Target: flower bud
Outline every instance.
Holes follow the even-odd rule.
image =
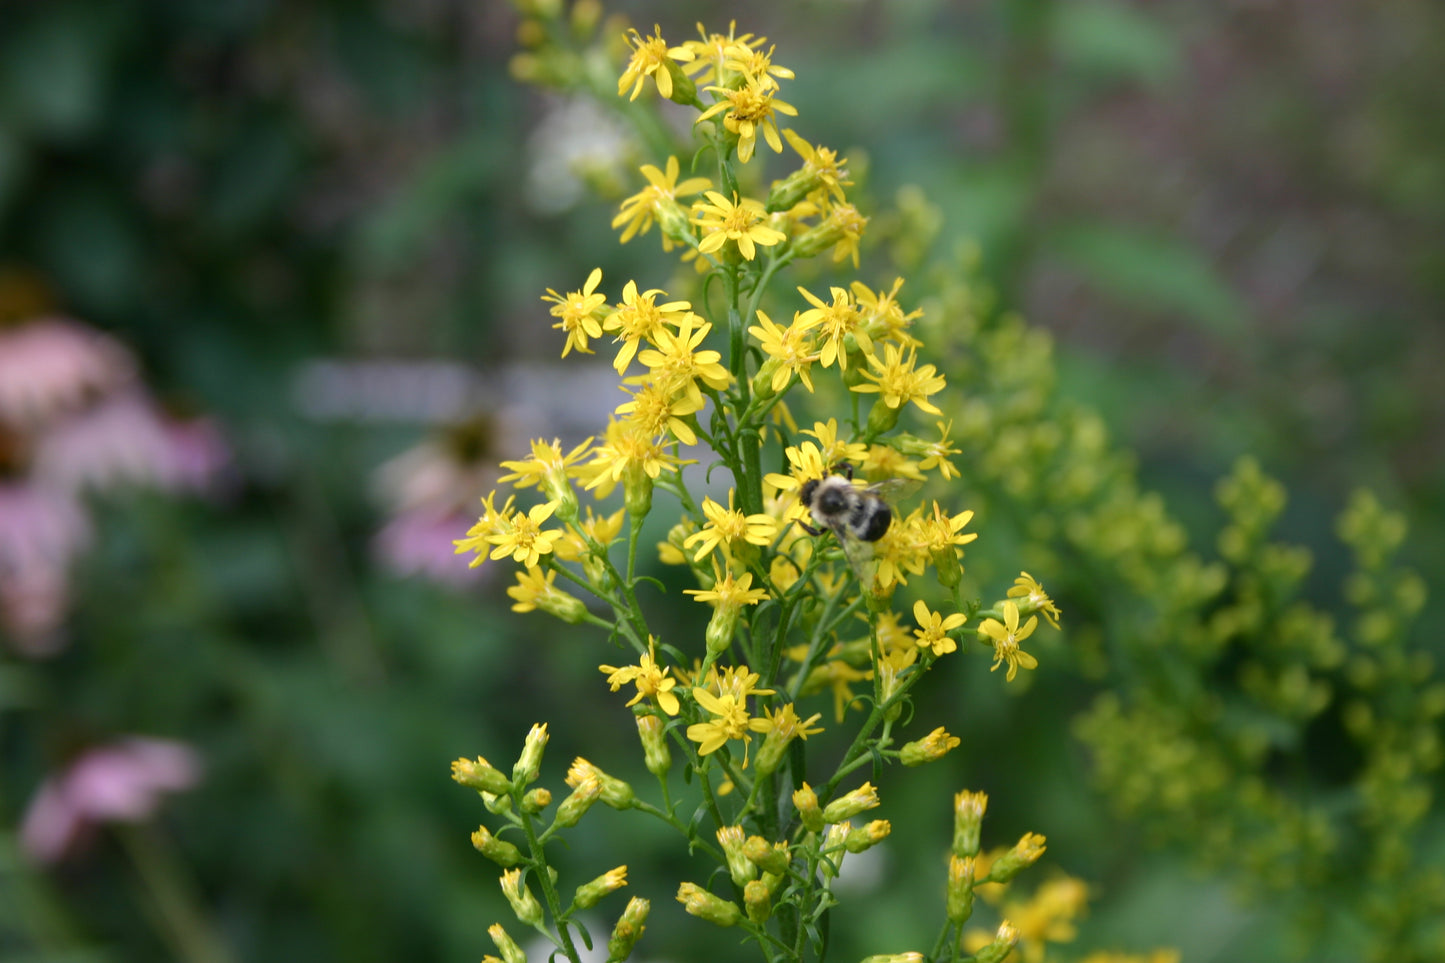
[[[878,806],[880,802],[875,788],[866,781],[862,786],[829,803],[823,810],[822,817],[825,823],[837,823],[848,819],[866,810]]]
[[[943,727],[939,727],[923,738],[905,744],[900,751],[900,760],[904,766],[917,766],[940,759],[952,749],[961,744],[960,739],[947,733]]]
[[[548,740],[547,723],[540,723],[533,726],[526,737],[523,750],[513,770],[513,782],[517,785],[525,785],[535,781],[539,776],[542,755]]]
[[[550,804],[552,797],[550,790],[542,787],[537,787],[527,792],[524,796],[521,803],[521,811],[529,815],[534,815],[540,812]]]
[[[474,761],[465,759],[457,759],[452,764],[452,778],[460,784],[497,795],[505,795],[511,792],[511,783],[504,775],[494,768],[481,756]]]
[[[841,871],[841,867],[846,851],[846,841],[848,833],[853,829],[851,822],[846,821],[828,825],[824,834],[822,848],[822,856],[820,868],[826,878],[833,878]]]
[[[578,887],[574,895],[573,906],[578,909],[588,909],[595,905],[604,897],[626,885],[627,866],[623,865],[615,868],[589,882]]]
[[[522,860],[521,852],[514,844],[495,838],[485,826],[481,826],[471,836],[471,842],[477,850],[505,869],[515,866]]]
[[[871,438],[891,430],[897,423],[900,412],[900,407],[891,407],[880,397],[871,407],[867,421],[865,432],[866,436]]]
[[[581,757],[577,757],[570,768],[566,781],[569,786],[575,787],[590,774],[598,781],[601,787],[600,800],[613,809],[624,810],[632,806],[635,796],[633,789],[629,784],[606,773]]]
[[[491,812],[498,815],[502,815],[512,812],[512,798],[510,794],[498,795],[482,790],[480,794],[486,808]]]
[[[670,769],[671,761],[670,751],[666,742],[665,725],[660,717],[650,714],[636,715],[636,723],[644,751],[644,760],[647,770],[660,779],[664,777]]]
[[[561,803],[553,823],[560,828],[569,828],[575,826],[601,795],[602,788],[600,782],[590,775],[578,783],[571,794]]]
[[[1022,837],[1012,850],[995,860],[991,867],[988,878],[989,882],[1006,883],[1012,880],[1019,872],[1038,861],[1045,850],[1046,837],[1029,831]]]
[[[885,839],[891,833],[891,823],[886,820],[874,820],[861,827],[850,830],[844,842],[846,850],[851,853],[860,853]]]
[[[961,580],[963,569],[959,559],[957,549],[951,544],[933,548],[930,552],[930,561],[934,567],[936,576],[941,585],[946,588],[951,589],[958,585]]]
[[[774,182],[766,202],[766,209],[771,212],[789,210],[822,185],[822,180],[817,170],[805,165],[783,179]]]
[[[753,879],[744,886],[744,901],[748,918],[755,923],[762,924],[771,916],[771,890],[763,880]]]
[[[794,804],[798,811],[802,822],[808,830],[815,833],[824,830],[824,818],[819,806],[816,794],[805,781],[802,787],[794,792],[792,797]]]
[[[975,862],[974,857],[961,857],[952,854],[950,858],[946,894],[946,914],[950,922],[960,926],[970,918],[974,902]]]
[[[697,97],[697,89],[694,81],[683,72],[678,64],[669,58],[664,58],[663,63],[671,78],[672,86],[672,92],[669,99],[676,103],[686,106],[702,106]]]
[[[926,959],[922,953],[914,951],[898,954],[887,954],[873,955],[863,959],[860,963],[925,963]]]
[[[738,619],[739,609],[738,605],[722,602],[715,607],[705,631],[705,644],[708,655],[715,658],[728,650],[734,636]]]
[[[554,588],[537,596],[535,600],[536,607],[568,624],[575,625],[585,620],[587,613],[586,605],[578,598],[562,590]]]
[[[503,963],[527,963],[526,956],[524,952],[515,942],[501,925],[497,923],[488,928],[488,932],[500,952]]]
[[[987,794],[980,792],[972,792],[965,790],[955,795],[954,814],[954,834],[952,846],[952,853],[961,857],[977,856],[979,849],[981,824],[987,805]]]
[[[645,923],[650,911],[650,901],[644,898],[634,896],[630,900],[614,928],[608,943],[608,963],[619,963],[626,960],[645,929]]]
[[[736,905],[713,894],[690,882],[683,882],[676,897],[689,914],[724,927],[734,926],[742,917],[743,913]]]
[[[765,872],[780,877],[785,874],[791,860],[790,850],[786,842],[771,844],[761,836],[749,836],[743,844],[743,853],[753,863]]]
[[[640,465],[629,465],[624,474],[624,505],[630,517],[636,519],[645,517],[650,511],[652,503],[653,480]]]
[[[521,878],[521,870],[513,869],[503,873],[500,881],[503,892],[518,919],[526,925],[535,927],[541,923],[543,918],[543,909]]]
[[[725,826],[717,830],[716,837],[723,850],[732,880],[740,888],[757,876],[757,866],[744,855],[745,834],[741,826]]]
[[[1005,919],[997,931],[994,941],[977,952],[974,957],[975,963],[1002,963],[1018,943],[1020,936],[1018,929]]]

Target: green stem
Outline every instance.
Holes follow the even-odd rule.
[[[234,958],[207,919],[200,906],[196,887],[179,858],[152,827],[142,824],[117,824],[115,833],[135,868],[145,889],[151,911],[161,936],[178,959],[192,963],[231,963]]]
[[[544,848],[536,833],[531,817],[523,813],[521,822],[528,844],[532,864],[536,872],[530,874],[537,880],[556,928],[557,937],[566,956],[573,963],[580,963],[580,956],[572,940],[559,895],[548,871]],[[514,809],[520,812],[523,792],[520,787],[513,791]]]

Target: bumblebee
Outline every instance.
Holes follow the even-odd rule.
[[[801,504],[809,510],[814,525],[800,522],[801,528],[813,535],[822,535],[825,529],[832,532],[842,547],[849,562],[862,581],[872,581],[867,565],[872,557],[873,544],[884,536],[892,524],[894,513],[885,497],[912,483],[905,480],[895,479],[861,487],[852,480],[852,467],[846,463],[838,466],[842,474],[830,474],[820,479],[810,479],[802,484],[799,495]]]

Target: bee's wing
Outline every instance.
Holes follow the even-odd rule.
[[[866,486],[866,490],[878,496],[891,503],[899,499],[907,497],[920,489],[924,483],[922,480],[906,478],[893,478],[883,480]]]
[[[831,527],[846,557],[860,582],[865,588],[872,585],[876,574],[877,564],[875,558],[875,547],[874,543],[859,539],[848,531],[842,524]]]

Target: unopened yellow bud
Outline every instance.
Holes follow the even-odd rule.
[[[900,761],[906,766],[918,766],[941,758],[954,748],[961,744],[960,739],[947,733],[944,728],[939,727],[923,738],[906,744],[900,749]]]
[[[664,722],[660,717],[649,714],[636,716],[636,723],[644,751],[644,760],[647,770],[659,778],[663,778],[669,770],[672,761],[666,739]]]
[[[512,798],[510,794],[498,795],[485,791],[480,791],[480,795],[488,811],[498,815],[503,815],[512,811]]]
[[[874,820],[861,827],[850,830],[845,840],[845,847],[849,853],[860,853],[885,839],[891,833],[891,823],[886,820]]]
[[[975,954],[974,959],[977,963],[1002,963],[1018,943],[1020,936],[1018,929],[1006,919],[998,929],[994,940]]]
[[[964,790],[955,795],[954,812],[954,832],[952,851],[955,855],[962,857],[976,856],[979,851],[981,824],[987,805],[987,794],[980,792],[972,792]]]
[[[488,933],[500,952],[503,963],[527,963],[525,953],[503,928],[501,924],[497,923],[488,928]]]
[[[936,576],[941,585],[946,588],[951,589],[958,585],[962,577],[963,569],[959,559],[957,549],[952,545],[946,545],[933,548],[930,552],[930,560],[934,567]]]
[[[627,866],[623,865],[615,868],[589,882],[578,887],[574,895],[573,906],[578,909],[588,909],[595,905],[604,897],[626,885]]]
[[[1045,851],[1046,836],[1030,832],[1022,837],[1009,852],[995,860],[990,869],[988,882],[1006,883],[1012,880],[1019,872],[1035,863]]]
[[[485,826],[481,826],[470,836],[473,847],[503,868],[510,868],[517,865],[522,859],[520,851],[514,844],[495,838]]]
[[[511,791],[511,783],[502,773],[490,766],[484,758],[479,757],[475,760],[457,759],[452,764],[452,778],[460,784],[497,795],[505,795]]]
[[[541,923],[543,918],[542,907],[521,879],[521,869],[512,869],[503,874],[500,881],[503,892],[518,919],[526,925],[535,927]]]
[[[806,782],[801,788],[793,793],[793,802],[799,813],[802,822],[808,830],[815,833],[823,830],[825,823],[816,794]]]
[[[534,815],[540,812],[550,804],[552,797],[550,790],[542,787],[538,787],[531,790],[524,795],[521,804],[521,811],[530,815]]]
[[[557,826],[564,828],[575,826],[601,795],[602,788],[600,782],[594,777],[589,776],[580,781],[566,799],[560,805],[554,821]]]
[[[785,874],[791,860],[790,850],[785,841],[771,844],[761,836],[749,836],[743,844],[743,853],[753,863],[765,872],[778,876]]]
[[[946,899],[946,913],[950,922],[960,926],[971,917],[974,899],[974,887],[976,867],[974,858],[950,855]]]
[[[668,58],[662,62],[671,77],[672,89],[669,99],[676,103],[687,106],[702,106],[697,97],[697,90],[694,81],[684,73],[676,62]]]
[[[619,963],[627,959],[636,943],[645,929],[645,923],[650,911],[650,900],[634,896],[630,900],[614,928],[608,943],[608,963]]]
[[[690,882],[683,882],[680,887],[676,898],[689,914],[724,927],[730,927],[739,922],[743,915],[742,911],[732,902],[725,900]]]
[[[767,884],[761,880],[755,879],[748,882],[744,888],[744,902],[749,919],[758,924],[764,923],[771,916],[771,891]]]
[[[523,750],[513,770],[513,782],[519,786],[528,784],[535,781],[539,776],[542,755],[548,740],[547,726],[544,722],[533,726],[526,737]]]
[[[538,595],[535,599],[536,607],[568,624],[575,625],[584,621],[587,615],[586,605],[578,598],[560,589],[553,588]]]
[[[823,836],[821,869],[825,877],[832,878],[840,872],[842,863],[847,851],[846,844],[847,837],[853,828],[851,822],[846,821],[828,825]]]
[[[886,954],[874,955],[864,958],[860,963],[925,963],[925,958],[922,953],[914,951],[898,954]]]
[[[577,0],[571,11],[571,18],[574,34],[580,39],[588,37],[601,19],[603,12],[602,4],[596,0]]]
[[[823,809],[822,816],[825,823],[838,823],[879,805],[880,801],[875,788],[866,781],[862,786],[836,799]]]
[[[724,826],[717,831],[716,837],[724,853],[731,877],[735,885],[741,887],[757,876],[757,866],[744,855],[745,833],[741,826]]]
[[[600,800],[611,808],[621,810],[630,808],[635,800],[635,793],[629,784],[606,773],[581,757],[577,757],[570,768],[566,781],[569,786],[577,787],[589,774],[598,780],[601,787]]]

